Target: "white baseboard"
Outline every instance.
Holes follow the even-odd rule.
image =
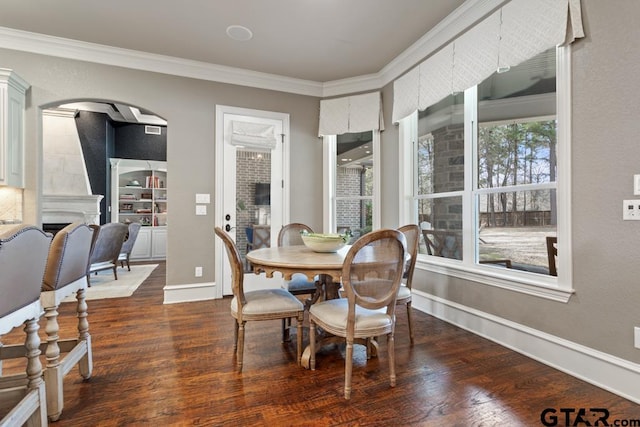
[[[164,292],[164,304],[190,302],[214,299],[216,298],[216,288],[214,282],[210,282],[206,283],[172,285],[167,285],[163,288]]]
[[[554,368],[632,401],[640,404],[640,365],[582,345],[545,333],[517,323],[419,291],[413,290],[412,307],[520,353]]]

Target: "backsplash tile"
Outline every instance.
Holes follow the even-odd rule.
[[[22,201],[23,191],[24,190],[10,187],[0,187],[0,223],[18,223],[22,221]]]

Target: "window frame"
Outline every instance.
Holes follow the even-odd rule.
[[[559,269],[557,277],[506,269],[499,269],[477,264],[475,257],[475,240],[477,233],[475,198],[475,177],[477,130],[477,91],[475,87],[465,92],[464,110],[465,160],[465,172],[463,198],[463,261],[455,260],[423,254],[419,255],[416,264],[416,269],[438,273],[483,284],[566,303],[574,292],[572,285],[571,230],[571,65],[571,46],[556,48],[556,83],[557,159],[558,169],[556,179],[558,258],[564,268]],[[416,193],[417,171],[413,164],[417,161],[415,154],[418,137],[418,114],[415,112],[399,122],[399,159],[400,183],[399,217],[401,223],[417,223],[417,197]]]
[[[380,130],[372,130],[373,162],[373,191],[371,196],[337,197],[336,192],[337,154],[337,135],[327,135],[323,136],[323,218],[323,228],[326,232],[335,233],[337,229],[336,207],[338,199],[347,200],[372,200],[372,230],[379,229],[381,225],[380,188],[381,179],[380,174]]]

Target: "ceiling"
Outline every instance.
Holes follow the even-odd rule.
[[[40,0],[2,0],[0,26],[29,32],[189,60],[316,82],[334,81],[377,73],[427,33],[443,19],[463,4],[464,0],[194,0],[185,1],[165,0],[111,0],[107,1],[69,0],[44,1]],[[248,41],[236,41],[227,36],[226,29],[232,25],[241,25],[252,30],[253,38]]]

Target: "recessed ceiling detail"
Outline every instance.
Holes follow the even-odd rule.
[[[232,25],[226,28],[226,34],[232,39],[238,41],[247,41],[252,39],[253,35],[252,31],[244,26],[238,25]]]

